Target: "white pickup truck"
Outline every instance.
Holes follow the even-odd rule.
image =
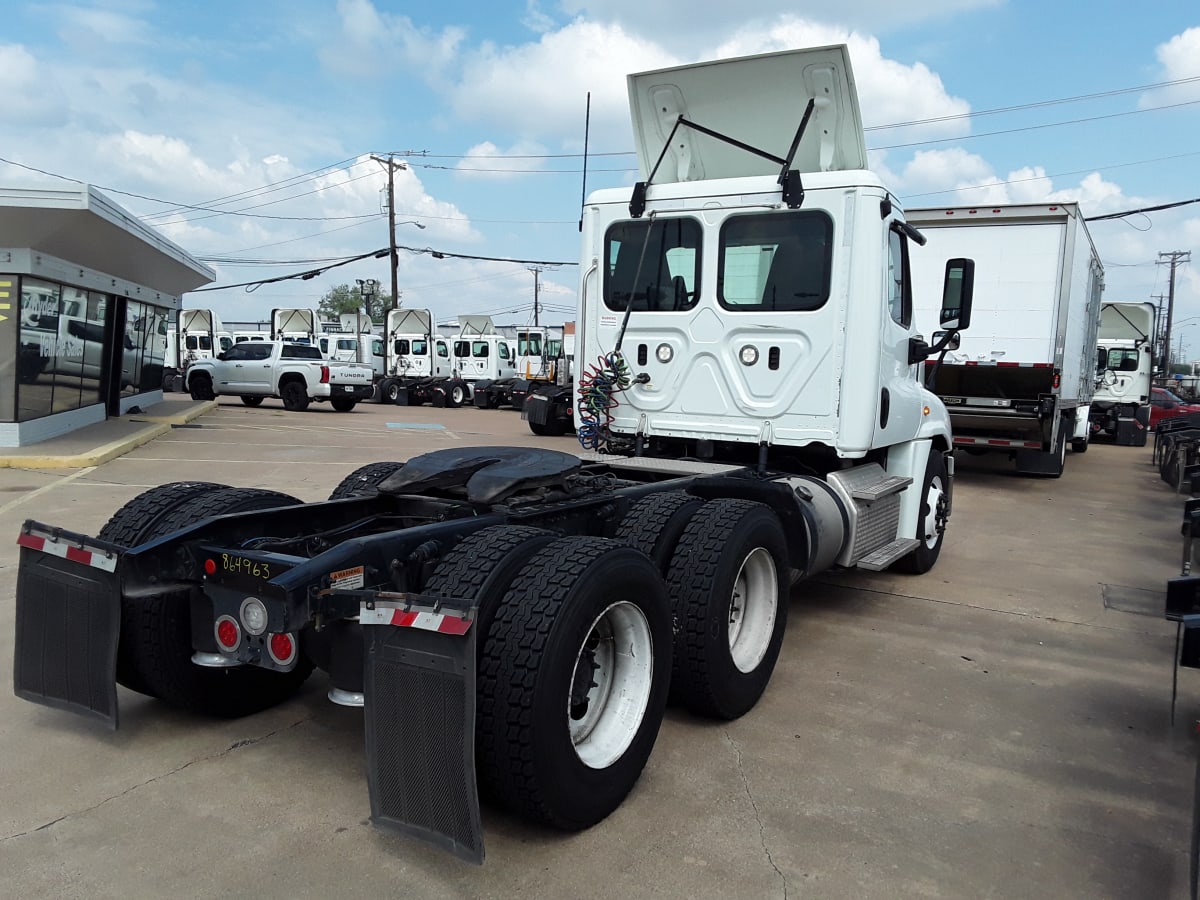
[[[323,357],[319,347],[291,342],[257,341],[236,344],[213,359],[197,361],[187,371],[187,389],[194,400],[210,400],[222,395],[237,396],[248,406],[257,406],[267,397],[280,398],[288,411],[304,411],[312,401],[329,401],[336,412],[349,412],[361,400],[370,398],[373,392],[372,368],[368,365],[331,361]]]

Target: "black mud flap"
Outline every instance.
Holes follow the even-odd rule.
[[[483,863],[484,851],[474,756],[476,638],[473,626],[476,607],[454,609],[444,604],[376,600],[362,603],[360,617],[366,638],[365,713],[368,777],[372,822],[424,841],[477,864]]]
[[[549,396],[540,392],[532,392],[526,398],[521,410],[522,419],[538,425],[544,425],[549,422],[552,402]]]
[[[27,522],[17,540],[21,546],[16,593],[16,631],[14,661],[14,691],[22,699],[99,719],[114,730],[119,726],[115,674],[120,622],[120,581],[115,569],[120,550],[102,542]]]

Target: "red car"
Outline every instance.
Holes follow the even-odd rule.
[[[1150,414],[1149,426],[1151,429],[1162,420],[1185,415],[1200,414],[1200,404],[1188,402],[1167,389],[1155,387],[1151,389]]]

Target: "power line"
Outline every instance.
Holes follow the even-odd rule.
[[[1193,100],[1168,105],[1120,112],[1072,120],[1047,123],[948,138],[934,139],[873,147],[869,147],[868,150],[880,150],[899,149],[988,137],[1005,135],[1068,125],[1081,124],[1115,118],[1178,108],[1200,104],[1200,100]]]
[[[865,127],[865,132],[939,123],[986,116],[1116,96],[1123,94],[1157,90],[1200,81],[1200,75],[1181,79],[1141,86],[1116,89],[1071,97],[1032,102],[1024,104],[974,111],[967,113],[936,117],[891,124]]]
[[[207,292],[237,288],[246,288],[251,291],[265,285],[290,280],[310,280],[319,276],[330,270],[372,257],[378,259],[389,257],[392,252],[392,247],[385,247],[379,250],[339,259],[327,265],[265,279],[228,285],[219,285],[196,288],[192,292]],[[396,245],[395,249],[419,255],[428,254],[437,259],[460,259],[509,263],[524,265],[563,266],[578,266],[578,261],[554,261],[470,255],[424,248]]]

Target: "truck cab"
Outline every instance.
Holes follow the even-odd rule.
[[[634,188],[597,191],[584,208],[579,324],[584,359],[608,359],[614,372],[577,372],[589,382],[613,376],[626,384],[601,417],[576,412],[576,427],[610,445],[706,458],[721,452],[750,457],[806,450],[832,467],[873,455],[899,470],[933,447],[947,452],[951,430],[944,406],[917,378],[929,346],[915,328],[909,258],[924,239],[905,223],[903,209],[868,165],[849,61],[839,47],[804,52],[804,59],[785,53],[630,75],[630,96],[641,171],[652,176]],[[751,92],[763,102],[729,103],[740,92]],[[719,140],[711,132],[734,137],[740,144]],[[746,152],[745,144],[771,152]]]
[[[1102,304],[1097,340],[1094,396],[1088,419],[1092,433],[1108,437],[1123,445],[1145,446],[1147,429],[1153,427],[1156,419],[1151,387],[1155,364],[1152,348],[1157,310],[1153,303],[1113,302]]]

